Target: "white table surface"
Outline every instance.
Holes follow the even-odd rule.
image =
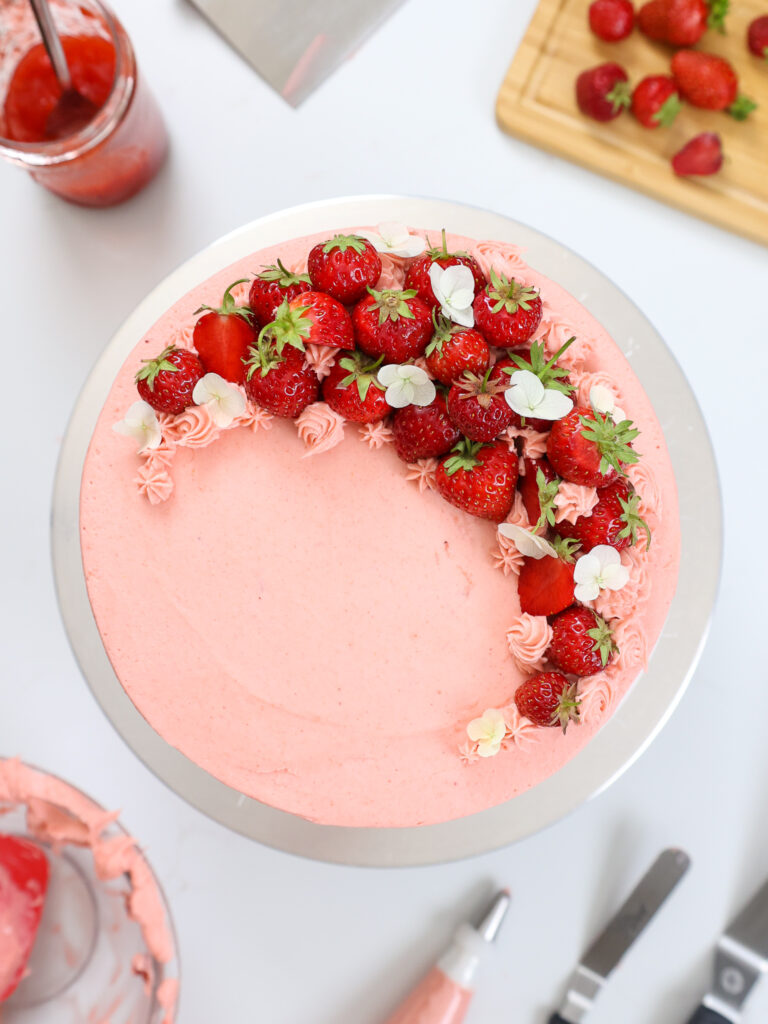
[[[180,1024],[377,1024],[433,958],[453,928],[497,884],[511,887],[514,906],[470,1013],[470,1024],[542,1023],[583,947],[663,845],[680,844],[692,854],[694,866],[677,895],[612,980],[592,1018],[596,1024],[683,1024],[707,981],[712,944],[720,928],[768,872],[768,752],[765,717],[764,611],[768,606],[761,510],[768,496],[761,439],[765,393],[767,251],[500,134],[492,116],[495,93],[534,7],[534,0],[487,0],[469,12],[456,2],[411,0],[297,112],[285,105],[182,0],[114,0],[171,125],[173,155],[161,177],[139,198],[113,211],[88,211],[59,202],[10,166],[0,166],[2,349],[5,358],[2,528],[4,543],[1,630],[0,749],[56,771],[124,814],[124,821],[145,846],[172,903],[180,937],[183,979]],[[207,242],[255,217],[303,201],[370,192],[404,192],[474,202],[531,223],[578,251],[615,280],[656,324],[686,370],[710,425],[724,487],[727,539],[721,594],[709,642],[693,683],[674,718],[648,752],[612,789],[557,826],[515,847],[471,861],[429,869],[360,871],[298,860],[229,833],[184,804],[149,773],[117,736],[94,702],[71,656],[54,598],[49,551],[49,500],[59,444],[80,385],[116,326],[159,279]],[[753,999],[746,1022],[767,1019],[768,983]]]

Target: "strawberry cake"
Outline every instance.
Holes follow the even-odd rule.
[[[85,459],[80,500],[81,549],[88,595],[106,653],[126,693],[157,733],[192,761],[239,793],[316,823],[352,827],[406,827],[450,821],[501,804],[553,775],[588,743],[643,674],[674,595],[681,546],[676,487],[665,439],[648,397],[616,343],[577,300],[526,262],[517,246],[384,223],[288,240],[224,268],[180,299],[136,343],[108,393]]]

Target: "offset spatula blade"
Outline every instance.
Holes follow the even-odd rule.
[[[609,976],[683,877],[690,865],[690,859],[684,851],[677,849],[668,849],[663,851],[587,952],[571,977],[567,994],[558,1014],[553,1017],[551,1024],[581,1024]]]

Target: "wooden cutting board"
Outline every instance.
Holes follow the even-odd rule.
[[[696,48],[721,54],[731,61],[739,74],[741,91],[760,104],[745,122],[735,122],[728,114],[703,111],[686,105],[670,128],[644,129],[627,111],[611,123],[601,124],[581,115],[575,103],[574,82],[581,70],[612,59],[625,67],[633,84],[648,74],[668,73],[672,50],[646,39],[637,29],[623,43],[603,43],[590,32],[587,19],[589,0],[541,0],[498,95],[497,120],[506,131],[716,224],[768,246],[768,63],[750,54],[746,46],[746,28],[753,17],[768,12],[768,0],[733,0],[725,36],[709,30]],[[721,136],[727,161],[719,173],[708,178],[680,179],[673,174],[668,160],[686,141],[701,131],[717,131]]]

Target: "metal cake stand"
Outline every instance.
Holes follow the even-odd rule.
[[[393,866],[431,864],[483,853],[521,839],[549,825],[607,787],[641,755],[668,720],[689,683],[705,642],[718,584],[722,547],[722,514],[716,466],[704,419],[681,369],[655,329],[635,305],[601,273],[571,251],[533,229],[501,215],[462,204],[400,196],[368,196],[308,204],[259,219],[217,241],[182,265],[153,290],[118,330],[94,368],[78,399],[64,440],[55,483],[52,522],[53,559],[60,608],[73,650],[92,692],[118,732],[145,764],[180,796],[217,821],[253,839],[291,853],[348,865]],[[526,249],[526,260],[580,299],[588,296],[588,308],[625,350],[662,423],[679,489],[682,544],[679,580],[666,624],[644,675],[599,733],[553,776],[503,805],[451,822],[414,828],[350,828],[320,825],[260,803],[223,784],[171,746],[148,724],[127,696],[106,655],[88,599],[81,557],[79,526],[80,482],[85,455],[99,414],[118,371],[136,343],[174,302],[213,273],[253,252],[292,238],[355,224],[373,224],[396,220],[436,230],[448,225],[452,233],[516,243]]]

